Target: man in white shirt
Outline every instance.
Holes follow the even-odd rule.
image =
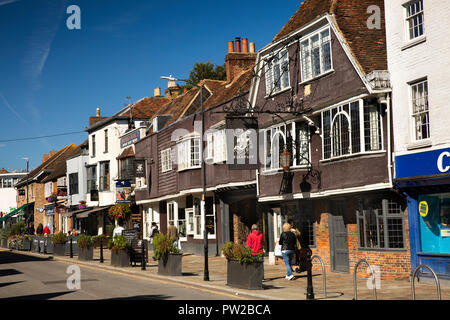
[[[119,220],[118,225],[113,231],[113,238],[118,235],[122,235],[122,231],[124,230],[123,226],[123,222]]]

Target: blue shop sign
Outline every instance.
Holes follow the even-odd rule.
[[[54,215],[55,211],[55,205],[50,205],[52,206],[46,206],[45,209],[45,213],[47,216]]]
[[[411,154],[399,156],[395,157],[395,164],[396,178],[418,177],[440,175],[450,174],[450,147],[445,149],[443,149]]]

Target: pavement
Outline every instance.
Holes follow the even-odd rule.
[[[76,255],[72,258],[21,251],[17,251],[17,253],[40,257],[46,257],[64,263],[81,265],[99,270],[133,276],[147,277],[153,280],[201,290],[233,295],[237,298],[256,300],[306,300],[307,280],[306,272],[302,273],[296,273],[296,277],[292,280],[285,279],[286,271],[284,264],[280,259],[275,265],[270,266],[266,258],[264,264],[264,271],[265,279],[262,290],[248,290],[227,286],[227,260],[223,257],[209,257],[208,263],[209,269],[209,281],[204,281],[204,257],[191,254],[183,254],[182,261],[182,268],[183,276],[162,276],[157,274],[158,262],[151,259],[146,266],[146,270],[142,270],[140,264],[128,267],[115,267],[110,265],[110,253],[108,249],[103,250],[104,263],[100,263],[100,249],[94,249],[94,261],[80,261]],[[354,296],[354,275],[349,273],[325,272],[326,296],[324,290],[324,278],[321,271],[313,271],[313,281],[314,299],[319,300],[352,300]],[[379,280],[376,286],[376,300],[412,300],[412,291],[410,279],[402,280]],[[415,290],[416,300],[437,300],[437,289],[434,282],[422,279],[415,282]],[[365,277],[358,274],[357,279],[357,300],[374,300],[374,291],[371,287],[371,280],[370,276]],[[450,286],[446,283],[440,283],[441,300],[450,300]],[[149,258],[153,253],[149,251]]]

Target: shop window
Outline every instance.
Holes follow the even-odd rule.
[[[359,248],[364,249],[405,249],[404,220],[404,214],[400,204],[393,200],[383,199],[361,199],[359,202],[357,212]]]

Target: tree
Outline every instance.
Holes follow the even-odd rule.
[[[214,80],[226,80],[226,70],[225,65],[214,65],[209,61],[205,63],[200,62],[195,63],[193,69],[190,73],[189,78],[189,83],[182,87],[183,88],[191,89],[195,83],[196,86],[200,81],[205,79]]]

